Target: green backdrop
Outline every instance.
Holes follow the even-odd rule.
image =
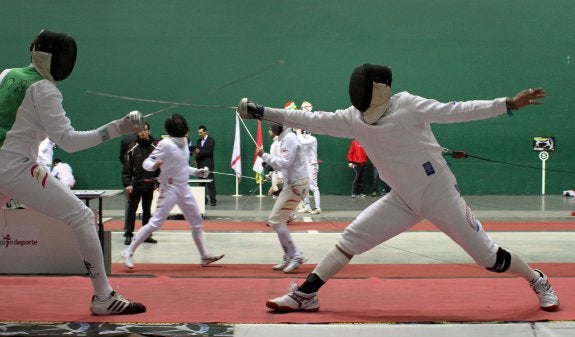
[[[553,194],[574,186],[575,165],[571,154],[575,87],[575,0],[433,0],[335,0],[329,1],[307,0],[273,1],[255,0],[183,0],[171,1],[3,0],[0,4],[1,68],[25,66],[29,61],[28,45],[40,29],[68,32],[75,37],[79,46],[78,60],[73,75],[59,85],[64,95],[64,105],[76,130],[92,129],[135,109],[148,113],[164,109],[168,105],[123,100],[93,95],[89,91],[105,92],[123,96],[214,105],[235,106],[243,96],[265,105],[280,107],[289,99],[312,101],[316,110],[332,111],[350,105],[347,90],[349,74],[356,65],[363,63],[388,64],[394,69],[394,92],[405,91],[443,101],[478,99],[508,96],[528,87],[544,87],[548,94],[542,106],[525,108],[511,117],[503,116],[486,121],[434,126],[437,138],[447,148],[464,150],[471,154],[518,165],[503,164],[472,159],[449,160],[465,194],[541,194],[541,162],[532,148],[533,136],[556,136],[557,149],[547,162],[547,168],[566,172],[547,172],[547,192]],[[72,164],[80,189],[121,189],[119,154],[120,139],[71,155],[56,149],[55,155]],[[173,111],[187,116],[195,141],[197,125],[205,124],[216,141],[216,171],[229,173],[235,123],[233,110],[176,107],[149,118],[154,136],[163,132],[163,120]],[[350,140],[319,136],[320,190],[326,194],[350,194],[352,171],[347,167],[346,154]],[[254,145],[242,126],[243,173],[251,177]],[[218,194],[235,194],[234,177],[216,175]],[[240,185],[242,195],[254,190],[253,180],[244,179]],[[256,122],[249,120],[245,123],[255,137]],[[265,147],[270,144],[264,123]]]

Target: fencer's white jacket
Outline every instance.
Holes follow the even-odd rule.
[[[318,146],[316,137],[315,137],[310,134],[299,134],[298,137],[302,145],[302,149],[307,162],[307,164],[317,164],[317,146]]]
[[[362,120],[360,111],[352,106],[346,109],[333,112],[323,112],[317,111],[312,113],[301,110],[288,111],[281,109],[265,108],[264,118],[290,127],[308,130],[314,133],[356,139],[361,143],[382,179],[404,200],[413,211],[418,212],[421,204],[421,196],[433,178],[447,170],[451,174],[446,161],[442,154],[443,150],[431,130],[431,123],[451,123],[487,119],[506,113],[506,98],[444,103],[414,95],[407,92],[402,92],[392,96],[390,106],[382,117],[372,125],[367,124]]]
[[[308,179],[307,163],[302,151],[302,147],[300,141],[291,128],[285,128],[279,136],[280,148],[280,154],[275,156],[265,152],[262,156],[262,160],[272,167],[273,169],[281,172],[284,180],[284,183],[288,185],[302,179]]]
[[[75,131],[62,105],[63,97],[56,84],[42,77],[33,65],[23,68],[6,69],[0,73],[0,83],[13,83],[21,88],[21,94],[18,100],[12,101],[3,100],[0,109],[0,150],[19,154],[35,162],[38,156],[39,145],[47,136],[62,149],[67,152],[74,152],[95,146],[103,141],[97,130],[85,131]]]
[[[190,155],[188,145],[188,141],[186,137],[168,137],[161,140],[149,156],[144,161],[142,165],[145,170],[151,171],[155,171],[154,165],[158,160],[162,160],[163,162],[160,168],[160,174],[158,178],[161,187],[169,184],[179,186],[188,186],[189,175],[200,176],[200,169],[189,166],[189,159]]]

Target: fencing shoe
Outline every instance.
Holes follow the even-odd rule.
[[[319,301],[317,296],[317,292],[309,294],[302,293],[296,289],[298,288],[297,284],[292,284],[290,292],[287,294],[277,298],[271,299],[266,302],[266,306],[271,309],[276,311],[285,312],[301,311],[306,312],[311,312],[318,311],[320,306]]]
[[[316,208],[309,213],[313,215],[321,214],[322,212],[321,208],[317,207],[319,208]]]
[[[92,301],[90,309],[94,315],[125,315],[142,313],[146,311],[146,307],[142,304],[134,302],[113,291],[108,299],[101,301],[97,299],[95,295],[92,297]]]
[[[288,255],[284,255],[283,258],[282,262],[278,264],[273,266],[272,269],[275,270],[283,270],[287,267],[290,262],[290,259]]]
[[[545,311],[554,311],[558,310],[559,306],[559,300],[550,284],[546,275],[539,270],[535,270],[541,277],[534,281],[530,283],[532,288],[539,298],[540,304],[541,309]]]
[[[313,210],[308,206],[307,205],[297,210],[298,213],[309,213]]]
[[[299,254],[290,259],[288,264],[283,270],[284,273],[289,273],[293,271],[308,260],[309,258],[303,255]]]
[[[127,249],[121,252],[121,258],[123,263],[127,268],[132,269],[134,268],[133,258],[133,254],[130,254]]]
[[[217,256],[212,256],[202,257],[201,262],[201,266],[206,266],[221,259],[226,255],[224,254]]]

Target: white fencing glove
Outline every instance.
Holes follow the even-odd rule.
[[[203,167],[205,168],[199,169],[198,174],[199,177],[202,178],[207,178],[209,176],[210,172],[209,168],[207,167]]]
[[[242,98],[239,103],[236,111],[240,116],[240,118],[245,119],[262,119],[264,112],[264,106],[259,105],[254,102],[250,101],[246,98]]]
[[[139,111],[132,111],[120,119],[115,120],[105,125],[98,128],[98,132],[101,137],[103,141],[105,141],[124,135],[136,133],[142,131],[144,128],[144,119],[142,115]]]

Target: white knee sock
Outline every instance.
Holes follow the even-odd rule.
[[[316,208],[321,208],[320,205],[320,192],[318,189],[313,192],[315,207]]]
[[[291,234],[288,229],[286,224],[281,224],[273,226],[276,232],[284,253],[290,257],[292,257],[299,253],[292,239]]]
[[[193,239],[202,258],[209,256],[208,250],[206,249],[205,244],[203,233],[203,230],[200,228],[193,228],[192,231],[192,235]]]
[[[313,272],[319,276],[322,281],[326,282],[334,276],[338,272],[349,263],[351,259],[346,256],[336,247],[333,247],[327,254],[320,262],[316,267]]]
[[[95,294],[98,299],[103,300],[107,299],[113,290],[109,283],[105,269],[102,250],[95,225],[91,223],[89,225],[77,226],[73,228],[81,255],[88,270],[90,279],[91,279]]]
[[[127,250],[130,254],[134,254],[136,250],[150,235],[157,230],[157,228],[150,225],[145,225],[140,228],[137,233]]]
[[[530,282],[535,280],[541,276],[534,270],[517,254],[513,252],[510,252],[511,256],[511,262],[509,268],[507,272],[513,275],[518,276]]]

